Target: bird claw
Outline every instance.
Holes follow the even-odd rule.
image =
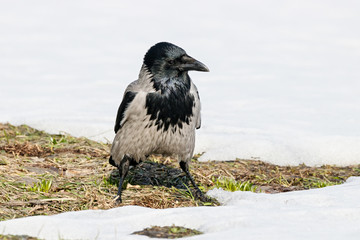
[[[203,192],[199,189],[197,190],[196,191],[194,195],[194,197],[202,202],[209,202],[209,198],[205,196]]]
[[[117,195],[114,199],[115,203],[117,204],[121,204],[122,202],[121,196]]]

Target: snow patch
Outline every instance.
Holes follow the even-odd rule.
[[[194,236],[190,239],[217,239],[221,238],[232,239],[265,239],[269,240],[286,239],[338,239],[342,238],[349,239],[358,239],[360,232],[360,204],[358,200],[360,196],[360,177],[352,177],[344,184],[318,189],[272,194],[245,192],[227,192],[220,189],[209,190],[208,195],[217,198],[223,205],[218,207],[192,207],[168,209],[152,209],[135,206],[128,206],[105,210],[91,210],[65,213],[51,216],[37,216],[11,220],[0,222],[0,233],[5,234],[24,234],[45,239],[143,239],[143,236],[130,235],[132,232],[156,225],[161,226],[178,225],[203,231],[203,235]]]

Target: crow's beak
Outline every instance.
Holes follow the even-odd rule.
[[[207,66],[193,58],[189,56],[186,55],[182,57],[182,62],[179,67],[179,70],[184,71],[188,71],[192,70],[199,71],[209,72],[209,70]]]

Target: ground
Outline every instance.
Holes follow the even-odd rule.
[[[38,215],[48,215],[71,211],[90,209],[107,209],[119,206],[114,199],[117,191],[118,171],[108,163],[110,144],[97,142],[84,138],[76,138],[66,134],[60,134],[56,135],[37,130],[25,125],[0,124],[0,221],[27,216]],[[190,169],[192,174],[202,190],[206,191],[215,187],[221,187],[226,190],[233,191],[238,190],[271,193],[299,190],[322,187],[343,183],[349,176],[360,176],[360,165],[343,167],[331,166],[311,167],[303,165],[297,166],[279,166],[259,161],[238,159],[226,162],[218,161],[201,162],[196,159],[202,154],[196,154],[192,160]],[[124,184],[123,201],[120,206],[128,205],[136,205],[154,208],[167,208],[208,205],[215,206],[219,203],[214,199],[210,199],[206,202],[202,202],[194,198],[188,180],[175,161],[169,158],[163,158],[159,156],[151,156],[148,160],[131,170]],[[167,231],[172,237],[170,230],[180,234],[192,231],[182,230],[176,230],[176,225],[168,228],[154,228],[162,232]],[[8,236],[0,235],[0,239],[13,239]],[[155,232],[151,229],[143,233]]]

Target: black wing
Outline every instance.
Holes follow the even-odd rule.
[[[197,96],[198,101],[194,101],[197,102],[197,106],[196,104],[197,110],[195,110],[198,114],[198,116],[196,124],[196,129],[200,129],[201,125],[201,115],[200,111],[201,107],[200,98],[198,91],[196,89],[196,94],[195,99]]]
[[[122,119],[123,121],[125,111],[131,102],[132,102],[136,95],[136,92],[133,92],[130,91],[126,92],[120,105],[118,109],[115,125],[114,130],[116,134],[121,127],[122,127],[121,125]]]

